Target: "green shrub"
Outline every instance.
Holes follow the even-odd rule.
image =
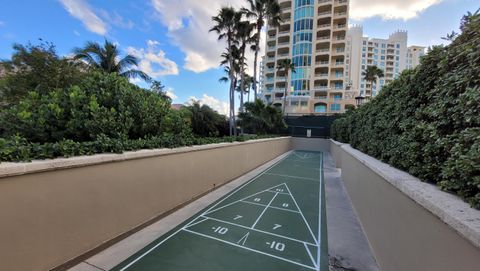
[[[421,64],[416,69],[403,72],[399,78],[383,88],[381,93],[374,99],[357,110],[350,112],[334,122],[331,133],[333,138],[339,141],[349,143],[356,148],[396,167],[407,171],[425,181],[438,184],[442,189],[456,193],[465,199],[476,208],[480,208],[480,17],[479,13],[463,17],[461,28],[462,33],[454,38],[451,44],[445,47],[434,47],[422,60]]]
[[[259,99],[254,102],[248,102],[244,104],[245,112],[239,113],[239,119],[238,123],[246,132],[258,134],[267,134],[271,133],[278,134],[285,130],[287,126],[283,118],[283,116],[280,110],[270,105],[265,104]]]
[[[9,162],[30,161],[34,159],[49,159],[59,157],[69,157],[81,155],[91,155],[99,153],[121,153],[125,151],[133,151],[142,149],[175,148],[184,146],[201,145],[227,142],[244,141],[265,138],[276,137],[267,135],[263,136],[216,137],[209,137],[205,138],[188,135],[180,136],[177,134],[166,133],[161,136],[150,137],[138,139],[118,138],[110,138],[104,135],[100,135],[93,141],[81,142],[77,142],[70,140],[63,140],[53,143],[32,143],[24,138],[18,136],[14,136],[10,138],[0,138],[0,162],[9,161]]]
[[[162,122],[170,110],[170,102],[163,98],[159,94],[142,89],[128,82],[128,80],[115,74],[107,74],[96,72],[91,74],[78,85],[63,89],[53,90],[43,95],[36,92],[31,92],[17,104],[0,112],[1,137],[9,137],[18,135],[32,142],[44,143],[51,142],[57,142],[68,139],[79,142],[96,140],[101,134],[111,138],[129,138],[133,139],[160,135],[166,127]]]

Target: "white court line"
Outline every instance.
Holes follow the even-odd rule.
[[[316,262],[313,257],[307,245],[307,244],[304,243],[305,249],[306,249],[309,256],[312,262],[317,269],[318,267],[318,265],[317,267]],[[320,249],[318,246],[317,249]]]
[[[293,195],[288,187],[289,186],[286,186],[289,193],[292,194],[291,196],[297,208],[300,212],[300,216],[301,215],[303,219],[305,224],[306,224],[309,231],[312,237],[315,241],[317,244],[318,247],[319,245],[319,238],[317,241],[317,239],[313,233],[313,232],[310,227],[310,226],[302,212],[297,203]],[[321,210],[322,209],[319,209],[319,213]],[[321,195],[318,196],[321,197]]]
[[[209,219],[206,218],[205,219],[198,221],[194,223],[190,223],[184,226],[183,228],[187,228],[192,227],[205,221]],[[196,220],[196,219],[192,221],[192,222]]]
[[[203,215],[215,212],[226,207],[233,205],[239,202],[244,201],[249,198],[253,197],[259,194],[266,192],[271,192],[270,189],[273,189],[279,186],[284,185],[282,184],[275,186],[256,193],[254,194],[252,194],[246,197],[236,201],[230,203],[216,209],[210,211],[208,210],[201,214],[202,215]]]
[[[277,209],[279,210],[291,212],[296,213],[300,213],[300,212],[293,210],[281,208],[280,207],[270,206],[269,208]],[[254,205],[262,206],[265,207],[266,205],[258,203],[250,202],[246,201],[242,201],[240,202]]]
[[[290,194],[282,192],[279,192],[268,190],[264,192],[268,192],[275,193],[286,195],[290,195]]]
[[[319,179],[320,183],[319,192],[319,209],[318,228],[318,240],[321,240],[321,233],[322,225],[321,227],[322,217],[322,199],[323,181],[324,183],[323,174],[323,153],[321,153],[320,162],[320,170]],[[321,246],[319,243],[317,251],[317,262],[316,266],[318,271],[320,271],[320,262],[321,250]]]
[[[188,229],[184,229],[184,231],[201,236],[231,245],[237,247],[245,249],[254,252],[268,256],[281,260],[300,266],[314,270],[317,270],[316,267],[313,267],[300,263],[287,259],[274,255],[268,253],[253,249],[243,246],[227,241],[217,238],[204,234],[193,231]]]
[[[156,245],[151,248],[131,262],[120,270],[120,271],[124,271],[125,270],[134,264],[142,258],[144,257],[155,249],[162,244],[175,235],[181,231],[182,231],[183,228],[181,228],[179,229],[160,242]]]
[[[232,223],[233,222],[224,221],[220,219],[213,218],[211,217],[203,216],[204,218],[208,218],[208,219],[224,223],[231,225],[236,226],[250,230],[256,231],[262,233],[278,237],[301,243],[309,244],[310,245],[316,246],[318,245],[307,241],[304,241],[289,237],[273,233],[265,231],[258,229],[253,229],[253,228],[238,224]]]
[[[252,228],[255,228],[256,225],[267,210],[278,194],[279,193],[276,193],[265,208],[264,209],[260,215],[252,226]]]
[[[284,157],[280,160],[276,162],[272,165],[256,176],[249,181],[232,191],[225,197],[216,203],[204,212],[205,213],[209,212],[212,209],[217,206],[224,201],[234,194],[235,194],[240,190],[257,179],[264,174],[269,170],[276,166],[281,162],[290,156],[292,154],[290,154]]]
[[[255,180],[261,176],[266,172],[291,155],[289,154],[284,157],[269,167],[253,178],[249,181],[237,188],[232,191],[225,197],[219,201],[207,210],[207,211],[213,208],[237,192],[241,189]],[[125,270],[144,257],[159,246],[175,235],[180,232],[183,228],[181,228],[168,236],[160,242],[151,248],[124,267],[119,271],[123,271]],[[196,217],[193,221],[199,217],[201,216],[201,215]]]
[[[265,175],[269,175],[283,177],[298,179],[302,179],[307,180],[314,181],[316,182],[318,180],[311,178],[303,177],[288,175],[272,173],[265,173]]]

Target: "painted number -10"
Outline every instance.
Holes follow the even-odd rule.
[[[214,232],[219,234],[223,235],[228,232],[228,228],[222,227],[218,227],[214,229]]]
[[[274,249],[278,251],[284,251],[285,247],[285,244],[278,242],[276,242],[274,241],[270,243],[270,248],[273,249]]]

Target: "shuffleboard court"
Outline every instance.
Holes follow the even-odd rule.
[[[120,271],[135,270],[150,271],[157,270],[168,271],[172,270],[179,271],[188,270],[207,271],[278,270],[328,270],[327,244],[322,163],[322,152],[294,151],[272,166],[197,214],[170,232],[161,237],[117,266],[113,270]]]

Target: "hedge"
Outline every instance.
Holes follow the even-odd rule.
[[[417,68],[403,72],[396,80],[384,87],[379,95],[366,104],[335,121],[332,127],[332,137],[336,140],[350,144],[357,149],[416,176],[425,181],[437,184],[440,188],[457,194],[476,208],[480,208],[480,17],[478,13],[465,16],[462,20],[461,29],[462,33],[453,37],[450,45],[433,47]]]
[[[240,142],[257,139],[277,137],[272,135],[256,136],[250,135],[246,135],[235,137],[209,137],[205,138],[199,137],[181,137],[175,134],[165,134],[161,136],[151,137],[142,139],[112,138],[102,135],[98,137],[95,141],[80,142],[76,142],[72,140],[63,140],[53,143],[35,143],[29,142],[24,138],[17,136],[9,138],[0,138],[0,162],[17,162],[46,159],[50,159],[60,157],[70,157],[84,155],[90,155],[102,153],[119,153],[144,149],[173,148],[185,146],[202,145],[229,142]]]

